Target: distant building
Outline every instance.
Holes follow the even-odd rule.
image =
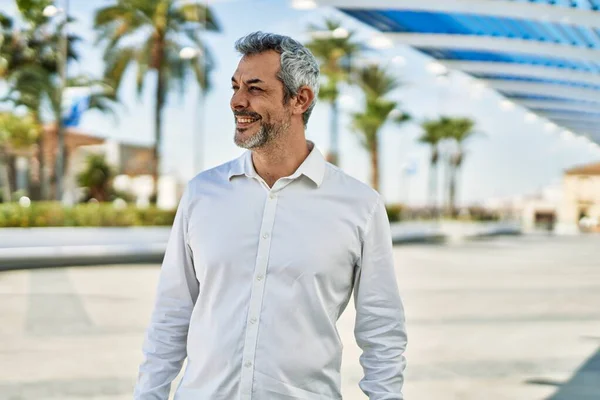
[[[536,193],[532,195],[524,197],[521,202],[521,217],[522,227],[524,232],[542,231],[552,232],[556,229],[557,216],[558,210],[564,196],[562,184],[547,186]]]
[[[499,210],[519,216],[523,230],[527,232],[544,230],[560,234],[577,234],[581,232],[600,232],[600,162],[571,168],[565,171],[562,182],[556,185],[551,185],[531,194],[518,196],[512,198],[488,200],[486,207],[490,209]]]
[[[563,233],[576,232],[580,230],[600,231],[600,162],[576,167],[565,171],[563,182],[563,196],[558,213],[558,229]]]
[[[64,137],[65,143],[65,157],[64,164],[65,172],[63,200],[67,203],[72,204],[80,200],[83,195],[82,190],[77,187],[77,176],[85,165],[86,159],[90,153],[103,154],[116,173],[115,186],[118,190],[129,193],[135,198],[138,205],[144,205],[148,204],[152,189],[152,174],[154,162],[153,147],[149,145],[144,145],[125,143],[95,136],[74,128],[66,128]],[[44,127],[43,134],[40,141],[32,150],[25,153],[14,153],[9,158],[10,171],[9,176],[13,190],[20,190],[27,193],[34,200],[41,199],[41,173],[40,166],[42,157],[50,187],[50,197],[54,198],[56,171],[56,161],[58,145],[58,141],[56,125],[50,124]],[[158,201],[159,205],[165,208],[171,208],[176,206],[181,190],[178,184],[172,177],[161,177],[159,184],[162,192]]]
[[[42,160],[45,167],[46,175],[50,184],[50,197],[54,191],[55,171],[58,143],[56,126],[52,124],[44,126],[41,137],[39,138],[38,143],[28,150],[14,150],[9,152],[8,162],[9,168],[9,181],[12,189],[27,193],[33,200],[37,200],[41,198],[40,188],[41,180],[41,170],[40,168]],[[69,128],[65,130],[65,164],[66,166],[74,150],[80,146],[95,145],[102,144],[104,139],[85,134],[73,128]]]
[[[124,174],[132,176],[148,174],[152,174],[153,158],[153,150],[152,146],[130,144],[119,142],[114,150],[119,154],[106,154],[107,160],[113,164],[117,174]],[[79,148],[86,146],[104,146],[108,143],[112,143],[110,139],[102,138],[71,128],[67,128],[65,132],[65,146],[66,150],[64,167],[67,169],[73,156]],[[45,126],[44,130],[43,149],[47,168],[52,181],[55,179],[55,170],[58,142],[56,126],[53,124]]]

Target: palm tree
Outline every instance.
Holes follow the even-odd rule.
[[[353,114],[353,128],[361,135],[361,144],[369,151],[371,162],[371,185],[375,190],[379,190],[380,175],[379,170],[379,133],[382,127],[389,121],[401,124],[407,121],[411,118],[408,114],[399,109],[399,102],[384,98],[400,86],[400,82],[383,68],[377,65],[372,65],[362,68],[357,75],[357,80],[359,85],[363,90],[365,94],[365,111]]]
[[[40,127],[30,115],[24,116],[18,116],[12,113],[2,113],[0,116],[0,179],[2,182],[2,195],[3,201],[7,202],[11,200],[12,194],[10,185],[8,159],[9,153],[27,153],[35,143],[40,132]]]
[[[418,141],[431,145],[430,178],[430,199],[434,207],[436,203],[438,167],[440,155],[440,150],[439,146],[441,142],[449,140],[455,142],[458,150],[449,156],[448,175],[448,207],[450,212],[454,212],[455,208],[456,186],[456,180],[458,172],[464,160],[464,141],[474,134],[474,122],[468,118],[456,118],[443,116],[436,120],[427,120],[422,123],[423,133]]]
[[[40,117],[46,102],[50,109],[56,124],[58,120],[63,118],[62,104],[58,101],[63,97],[58,93],[72,87],[87,87],[90,91],[87,109],[100,111],[115,116],[115,108],[117,101],[114,90],[102,80],[93,79],[84,75],[68,79],[66,88],[62,87],[50,71],[38,65],[24,65],[12,72],[9,81],[11,86],[7,95],[4,100],[11,102],[16,106],[26,106],[34,122],[41,127],[43,123]],[[40,166],[40,187],[43,200],[48,196],[48,184],[45,169],[45,153],[43,149],[43,135],[38,135],[38,158]],[[59,171],[56,171],[55,180],[60,179]],[[56,193],[57,198],[60,193]]]
[[[474,129],[475,125],[474,121],[468,118],[455,118],[451,120],[451,129],[448,135],[449,138],[455,141],[456,145],[456,152],[451,155],[449,160],[450,164],[449,206],[451,215],[455,215],[456,211],[457,178],[461,167],[464,161],[465,155],[464,145],[465,141],[476,133]]]
[[[212,59],[198,35],[198,27],[216,32],[220,29],[210,9],[205,5],[188,3],[183,4],[174,0],[120,0],[114,4],[98,10],[95,16],[94,26],[98,34],[98,43],[106,43],[104,58],[106,62],[105,77],[118,89],[125,71],[130,64],[137,63],[137,93],[141,95],[146,76],[150,72],[154,72],[156,83],[154,118],[154,132],[155,136],[153,173],[154,189],[153,201],[157,199],[157,191],[160,161],[160,149],[162,141],[162,115],[168,92],[178,86],[180,97],[184,93],[187,74],[193,74],[198,85],[205,91],[208,85],[207,71],[212,65]],[[183,38],[204,52],[201,56],[190,59],[181,58],[179,54],[182,48],[186,47]],[[132,38],[141,39],[143,43],[139,46],[129,44]]]
[[[330,104],[330,148],[326,159],[335,165],[339,165],[339,150],[338,146],[339,128],[339,112],[338,105],[339,89],[341,82],[350,82],[351,58],[359,53],[363,46],[359,43],[353,41],[354,32],[350,32],[344,29],[338,21],[326,19],[323,27],[312,25],[309,28],[312,33],[313,38],[306,46],[320,63],[321,74],[326,78],[326,82],[321,85],[319,92],[319,99],[326,101]]]
[[[41,126],[42,105],[48,100],[55,120],[59,123],[59,132],[61,129],[60,122],[62,91],[59,86],[60,81],[59,72],[61,56],[58,49],[62,39],[64,20],[57,26],[50,24],[50,19],[43,15],[43,9],[52,2],[45,0],[17,0],[17,5],[23,19],[27,23],[25,29],[14,29],[12,20],[5,16],[0,16],[0,23],[4,40],[0,40],[0,57],[6,61],[0,66],[0,77],[7,81],[9,88],[9,95],[2,100],[10,101],[17,106],[22,105],[29,109],[33,119],[37,124]],[[77,35],[69,34],[66,39],[67,47],[67,60],[77,60],[77,56],[73,44],[81,39]],[[39,159],[41,174],[41,190],[43,199],[47,196],[49,186],[44,173],[45,167],[44,155],[41,151]],[[39,135],[38,148],[42,148],[43,135]],[[57,180],[61,180],[62,176],[57,176]],[[69,17],[69,22],[74,21]]]
[[[438,120],[427,120],[422,123],[423,133],[419,138],[419,142],[429,145],[431,149],[430,160],[429,183],[429,203],[433,210],[435,210],[437,203],[438,171],[438,167],[440,155],[440,151],[439,146],[440,142],[446,138],[445,126],[446,124],[444,116]]]

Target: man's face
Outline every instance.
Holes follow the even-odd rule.
[[[260,148],[269,143],[287,131],[291,122],[291,105],[283,103],[284,95],[284,89],[283,84],[277,77],[280,67],[280,56],[275,50],[243,57],[240,61],[232,79],[232,85],[233,93],[230,104],[234,115],[236,124],[234,142],[240,147],[248,149]]]

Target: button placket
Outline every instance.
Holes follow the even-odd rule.
[[[278,196],[274,193],[270,192],[266,199],[260,233],[262,238],[258,244],[258,250],[255,267],[255,277],[251,292],[246,329],[242,360],[243,367],[241,373],[241,399],[246,400],[252,400],[252,388],[253,382],[255,353],[260,322],[260,315],[264,293],[271,241],[272,239],[271,233],[274,223]]]

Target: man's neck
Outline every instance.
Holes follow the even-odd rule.
[[[278,179],[292,175],[304,161],[308,156],[314,145],[309,143],[303,134],[293,138],[286,138],[285,141],[278,141],[272,144],[267,148],[256,149],[252,151],[252,159],[254,167],[258,175],[266,182],[269,187],[272,187]]]

